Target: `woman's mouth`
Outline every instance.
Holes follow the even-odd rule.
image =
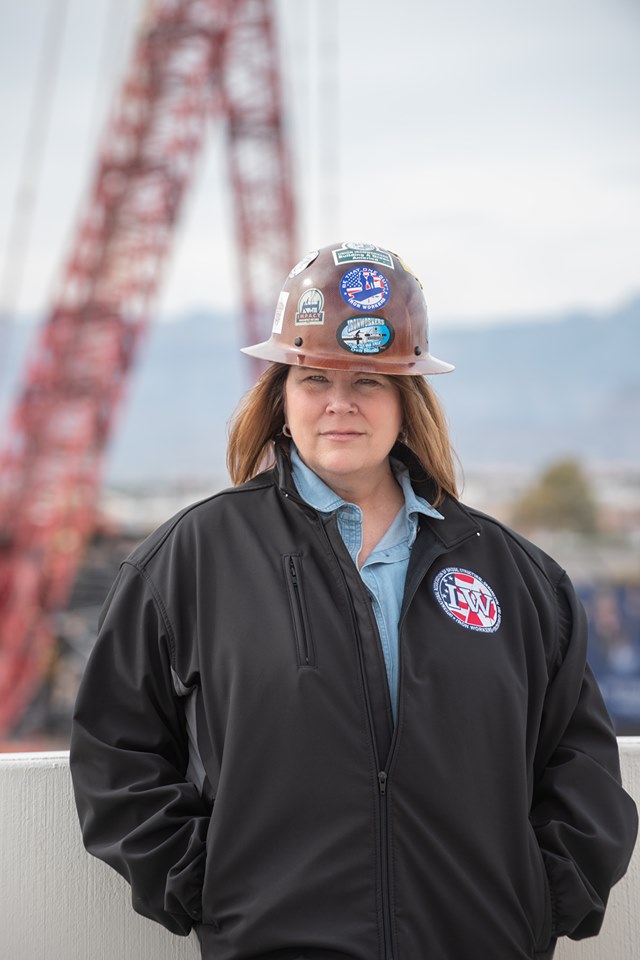
[[[357,439],[363,435],[362,433],[355,431],[325,431],[321,433],[321,438],[342,442]]]

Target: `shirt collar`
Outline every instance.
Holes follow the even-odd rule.
[[[300,495],[309,505],[320,512],[330,513],[349,503],[338,495],[303,462],[293,442],[291,442],[290,450],[293,480]],[[419,513],[437,519],[444,519],[443,515],[427,501],[416,494],[411,483],[407,467],[398,460],[392,457],[391,466],[404,494],[405,502],[405,514],[408,519]]]

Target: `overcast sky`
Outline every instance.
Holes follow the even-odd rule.
[[[339,239],[368,240],[396,249],[422,277],[433,322],[476,322],[580,308],[603,310],[621,303],[640,290],[640,3],[636,0],[438,0],[276,0],[282,60],[291,121],[300,217],[300,251]],[[30,166],[24,152],[44,35],[54,34],[51,8],[63,28],[61,65],[54,85],[46,145],[18,303],[21,312],[43,313],[55,285],[91,175],[95,143],[128,52],[141,0],[0,0],[0,265],[12,264],[8,243],[20,173]],[[165,316],[195,306],[230,307],[237,295],[233,233],[219,137],[213,132],[186,210],[159,304]]]

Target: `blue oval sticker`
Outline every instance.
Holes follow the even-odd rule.
[[[390,347],[394,339],[394,331],[389,323],[379,318],[373,317],[354,317],[343,322],[336,332],[336,338],[341,347],[352,353],[368,355],[382,353]]]

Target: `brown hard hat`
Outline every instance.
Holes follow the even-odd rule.
[[[392,374],[416,375],[446,373],[454,369],[452,365],[434,357],[429,353],[427,308],[420,282],[396,254],[370,243],[343,242],[333,244],[307,254],[289,273],[278,299],[270,340],[242,349],[248,355],[275,362],[333,369],[349,369]]]

